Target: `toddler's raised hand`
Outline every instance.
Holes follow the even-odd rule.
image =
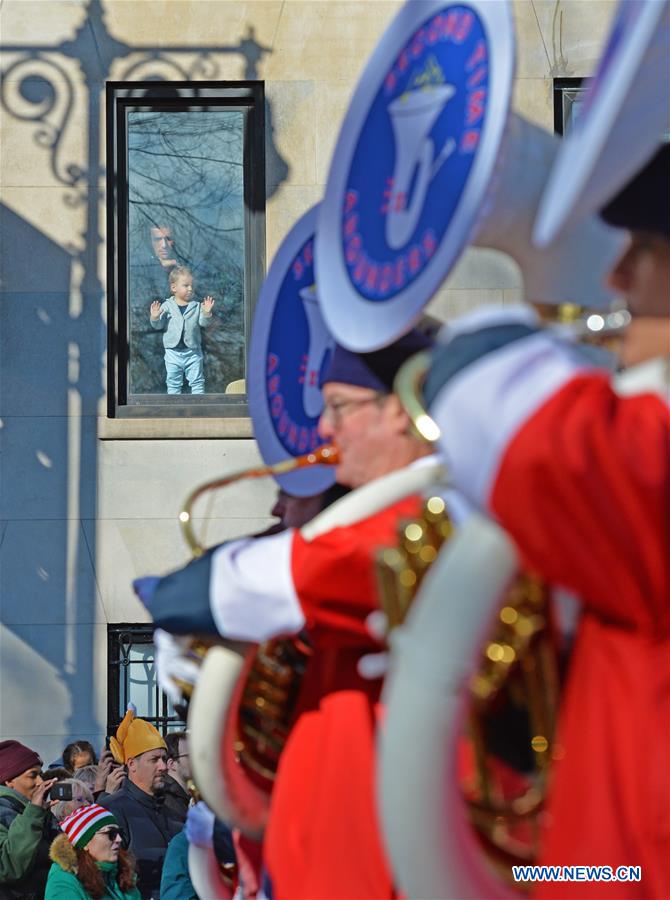
[[[159,318],[160,316],[161,305],[160,301],[155,301],[151,302],[150,310],[151,318],[155,320]]]
[[[205,315],[210,315],[215,301],[213,297],[209,295],[203,299],[202,304],[203,311]]]

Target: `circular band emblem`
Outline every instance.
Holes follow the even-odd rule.
[[[363,75],[340,133],[319,219],[317,237],[317,265],[325,319],[338,340],[355,351],[380,347],[407,330],[446,274],[469,235],[481,191],[473,191],[473,178],[483,181],[492,164],[491,143],[497,146],[506,115],[512,71],[511,29],[505,4],[408,2],[384,36]],[[507,26],[494,31],[492,17]],[[501,52],[507,35],[508,53]],[[503,117],[498,106],[502,97]]]
[[[319,378],[329,360],[334,344],[322,318],[314,276],[314,234],[316,219],[316,206],[298,221],[279,248],[260,293],[255,313],[250,349],[249,372],[249,406],[255,434],[263,459],[269,464],[313,451],[325,443],[318,435],[318,422],[323,405]],[[334,482],[334,469],[325,465],[276,476],[281,487],[293,494],[305,496],[323,491]]]

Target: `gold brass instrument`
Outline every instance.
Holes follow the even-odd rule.
[[[520,574],[508,589],[501,602],[496,621],[481,650],[476,673],[469,681],[467,729],[475,765],[475,777],[462,786],[470,818],[493,865],[510,880],[510,863],[533,861],[538,851],[539,829],[549,764],[551,760],[559,696],[558,660],[550,620],[547,586],[530,575]],[[425,575],[445,542],[453,536],[453,527],[441,496],[427,499],[420,517],[400,523],[398,547],[382,549],[377,555],[377,576],[381,605],[387,615],[390,631],[403,622]],[[517,781],[515,794],[499,782],[497,764],[487,747],[486,722],[493,705],[523,712],[527,720],[527,757],[532,760],[532,770]],[[407,362],[399,372],[394,387],[418,436],[434,442],[439,436],[439,428],[423,406],[421,391],[431,356],[422,352]],[[584,317],[572,310],[563,315],[580,324]],[[624,321],[617,321],[611,324],[620,329]]]
[[[558,664],[549,619],[548,590],[539,580],[527,575],[519,575],[503,598],[494,628],[482,647],[476,673],[468,684],[469,706],[467,729],[474,762],[474,774],[462,786],[471,821],[495,866],[511,881],[511,864],[532,861],[538,852],[539,830],[548,766],[551,759],[559,690]],[[426,501],[420,517],[400,522],[397,547],[381,549],[377,554],[376,571],[381,606],[387,616],[390,632],[403,623],[415,596],[443,543],[451,538],[454,530],[442,498],[434,495]],[[509,785],[502,784],[498,776],[498,766],[487,745],[487,720],[494,704],[528,717],[527,755],[532,758],[532,771],[514,780],[516,792],[511,795]],[[449,596],[445,593],[444,601],[448,606]]]
[[[269,792],[272,788],[281,754],[289,734],[305,670],[312,654],[312,649],[305,635],[299,635],[294,637],[270,640],[259,646],[247,675],[240,703],[238,733],[234,748],[242,764],[255,775],[257,782]]]
[[[418,519],[401,523],[399,546],[379,552],[377,581],[391,630],[403,621],[419,588],[423,596],[408,625],[390,639],[395,650],[391,675],[384,686],[388,721],[380,751],[380,797],[385,836],[401,888],[410,895],[499,896],[509,896],[512,863],[530,863],[537,858],[547,779],[552,760],[560,757],[560,747],[554,743],[560,693],[559,665],[547,586],[530,575],[518,573],[518,560],[512,542],[493,524],[475,516],[454,536],[441,499],[433,496]],[[545,326],[573,340],[599,345],[621,337],[630,320],[629,312],[589,313],[572,304],[536,308]],[[422,390],[431,355],[423,352],[407,362],[399,372],[394,387],[418,437],[434,443],[441,431],[423,405]],[[502,709],[521,715],[522,754],[509,765],[490,744],[492,714]],[[417,800],[411,811],[394,786],[399,767],[406,772]],[[434,835],[427,847],[412,839],[406,824],[424,814],[427,831]],[[451,586],[459,617],[449,629],[450,605],[446,584]],[[468,745],[474,762],[471,772],[463,773],[461,752]],[[418,730],[433,749],[419,753],[412,750]],[[481,625],[464,624],[464,599]],[[436,574],[422,587],[427,569],[437,557]],[[481,865],[473,847],[483,850],[488,865]],[[489,881],[492,870],[503,880]],[[465,672],[463,682],[452,680]]]
[[[192,511],[195,503],[202,496],[215,490],[221,489],[243,479],[264,477],[284,474],[314,465],[332,465],[337,464],[337,451],[333,445],[324,445],[318,449],[303,456],[288,459],[274,464],[246,469],[225,477],[209,481],[200,485],[191,492],[186,499],[178,517],[181,525],[183,536],[195,559],[202,556],[206,549],[198,539],[194,532]]]

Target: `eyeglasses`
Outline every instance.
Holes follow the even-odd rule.
[[[112,826],[107,829],[99,831],[98,833],[103,836],[107,838],[112,844],[120,834],[120,829]]]
[[[378,403],[385,395],[381,393],[376,393],[375,395],[364,399],[354,400],[345,400],[338,402],[326,402],[322,410],[322,417],[329,417],[335,427],[340,427],[344,414],[344,409],[349,408],[352,410],[366,404],[373,403]]]

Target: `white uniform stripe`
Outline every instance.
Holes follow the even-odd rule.
[[[440,444],[447,466],[458,489],[481,509],[486,508],[504,451],[517,431],[548,398],[582,370],[586,370],[587,363],[571,346],[555,339],[544,331],[530,337],[516,340],[500,350],[487,354],[452,378],[438,394],[431,408],[431,414],[439,425],[442,433]]]
[[[305,624],[305,618],[295,591],[291,569],[291,552],[294,532],[290,530],[276,535],[255,539],[245,539],[228,543],[217,549],[213,554],[210,573],[210,600],[212,615],[219,631],[224,636],[232,639],[260,642],[278,635],[298,633]]]

